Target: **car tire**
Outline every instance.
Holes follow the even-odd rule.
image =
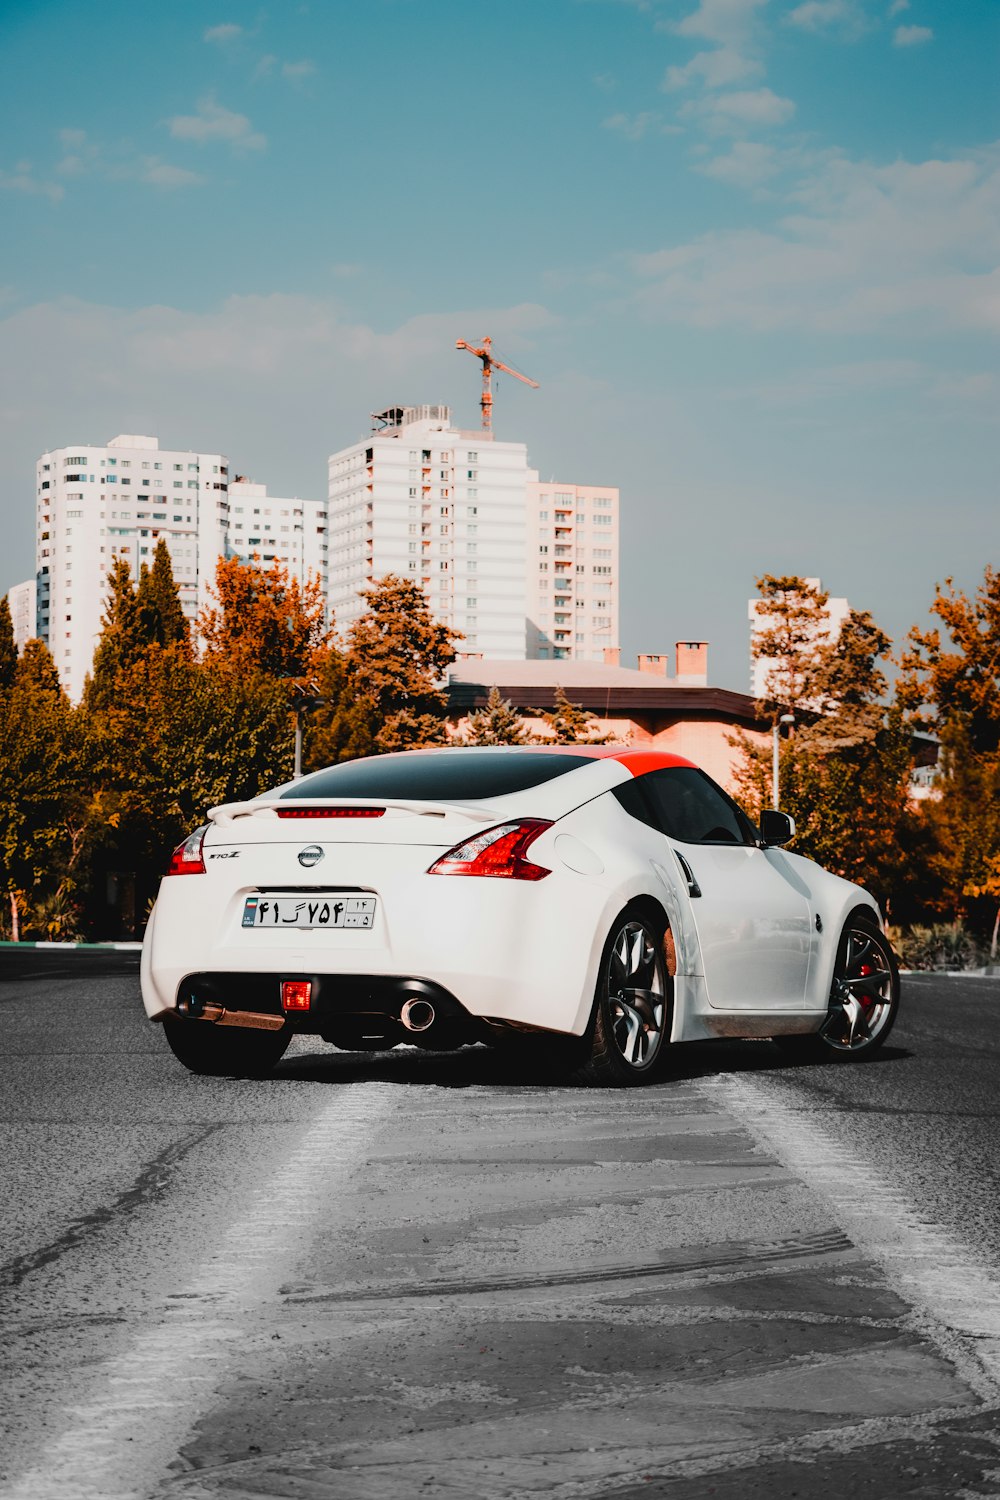
[[[589,1056],[582,1074],[585,1081],[606,1086],[626,1087],[647,1084],[660,1077],[668,1049],[673,1013],[673,984],[667,969],[663,940],[664,931],[641,909],[627,908],[616,920],[605,943],[599,969],[589,1036]]]
[[[286,1025],[280,1030],[260,1030],[238,1027],[223,1027],[204,1021],[167,1017],[163,1024],[164,1035],[174,1056],[191,1072],[199,1075],[238,1078],[260,1078],[268,1075],[280,1060],[291,1041],[292,1029]]]
[[[883,1046],[895,1022],[899,1001],[899,976],[896,958],[889,942],[873,917],[861,913],[851,917],[845,925],[837,949],[827,1019],[815,1034],[774,1038],[778,1045],[788,1054],[824,1060],[856,1060],[870,1055]]]

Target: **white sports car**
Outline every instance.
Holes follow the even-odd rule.
[[[787,1046],[858,1056],[885,1041],[898,1008],[898,974],[875,902],[866,891],[783,849],[795,831],[788,816],[763,813],[760,830],[702,770],[677,756],[623,747],[435,748],[351,761],[311,774],[249,802],[221,806],[175,852],[148,924],[142,955],[142,993],[148,1016],[161,1024],[173,1052],[193,1072],[253,1076],[269,1072],[296,1033],[317,1034],[337,1047],[371,1050],[407,1041],[438,1049],[521,1034],[550,1042],[596,1081],[634,1085],[656,1078],[672,1044],[718,1037],[773,1038]]]

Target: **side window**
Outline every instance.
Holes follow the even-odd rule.
[[[737,805],[700,770],[679,767],[649,773],[637,782],[651,805],[661,831],[678,841],[697,844],[714,843],[755,843],[753,826]]]
[[[654,809],[643,789],[647,778],[630,780],[614,788],[611,794],[629,815],[653,828],[658,832],[662,832]]]

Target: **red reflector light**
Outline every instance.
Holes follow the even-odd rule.
[[[384,815],[386,808],[376,807],[306,807],[298,808],[277,809],[277,816],[281,819],[349,818],[377,818]]]
[[[305,1011],[310,1009],[312,981],[292,980],[281,981],[281,992],[282,1006],[285,1011]]]
[[[203,874],[206,870],[203,854],[203,844],[208,825],[203,825],[197,829],[174,850],[166,874],[171,876],[178,875]]]
[[[463,875],[536,881],[551,873],[549,869],[525,859],[526,852],[532,842],[553,825],[550,820],[522,819],[495,826],[476,835],[450,850],[430,867],[427,873],[442,875]]]

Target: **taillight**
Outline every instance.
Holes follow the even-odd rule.
[[[525,855],[532,842],[552,825],[551,821],[535,819],[523,819],[501,824],[482,832],[454,847],[432,865],[426,873],[444,875],[463,875],[537,881],[549,874],[550,870],[526,859]]]
[[[209,825],[203,825],[197,829],[174,850],[166,875],[186,875],[207,873],[203,855],[203,843]]]
[[[278,819],[355,818],[378,818],[385,815],[385,807],[303,807],[299,808],[276,809]]]

